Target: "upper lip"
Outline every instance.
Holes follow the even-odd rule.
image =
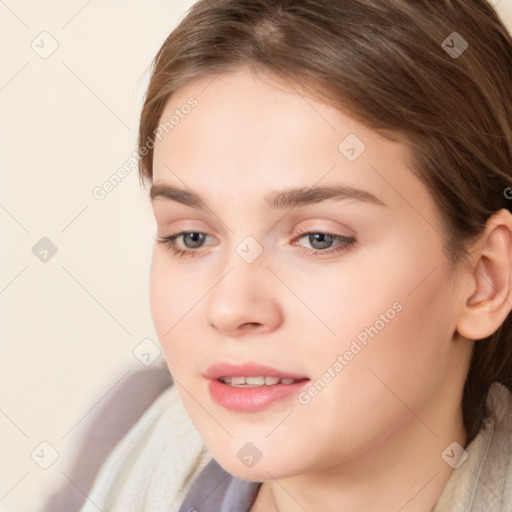
[[[207,368],[204,374],[206,378],[214,380],[224,377],[255,377],[259,376],[274,377],[282,379],[292,379],[296,380],[307,379],[307,376],[254,363],[251,362],[237,365],[228,363],[224,363],[216,363]]]

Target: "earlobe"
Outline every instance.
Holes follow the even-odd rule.
[[[480,340],[486,338],[495,332],[505,320],[512,308],[512,216],[508,210],[499,210],[488,220],[486,229],[478,245],[479,249],[472,257],[476,263],[473,268],[471,278],[473,287],[464,307],[457,326],[457,332],[468,339]]]

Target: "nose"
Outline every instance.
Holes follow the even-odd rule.
[[[207,320],[210,326],[221,333],[231,337],[243,335],[245,333],[261,333],[270,332],[279,327],[283,320],[283,311],[278,299],[276,278],[263,262],[249,264],[243,261],[233,263],[227,274],[218,282],[207,296],[206,311]]]

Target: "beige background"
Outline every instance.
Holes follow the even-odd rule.
[[[135,354],[150,353],[152,358],[158,355],[149,307],[148,278],[154,227],[146,191],[139,188],[136,167],[102,201],[93,197],[93,189],[101,185],[130,158],[135,147],[138,118],[150,63],[160,45],[193,0],[154,0],[143,2],[121,0],[48,2],[6,0],[0,3],[0,42],[4,50],[0,76],[0,164],[3,177],[0,198],[0,224],[3,234],[0,288],[2,341],[0,351],[0,512],[33,510],[55,483],[60,483],[74,454],[76,441],[103,399],[130,373],[145,367]],[[508,26],[512,28],[512,0],[493,1]],[[33,254],[32,249],[45,236],[59,249],[46,263],[43,245]],[[51,458],[52,450],[41,442],[49,443],[60,456],[47,470],[39,467]],[[47,55],[58,44],[55,53]]]

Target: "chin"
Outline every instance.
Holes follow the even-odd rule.
[[[215,459],[222,468],[238,478],[249,481],[261,482],[277,478],[283,478],[291,476],[297,473],[300,469],[297,465],[292,463],[294,457],[281,454],[281,457],[285,457],[287,462],[283,464],[283,461],[278,460],[274,457],[266,458],[263,456],[249,467],[250,459],[245,463],[243,453],[240,455],[241,461],[238,456],[226,458],[225,456],[217,457],[215,453],[212,453]]]

